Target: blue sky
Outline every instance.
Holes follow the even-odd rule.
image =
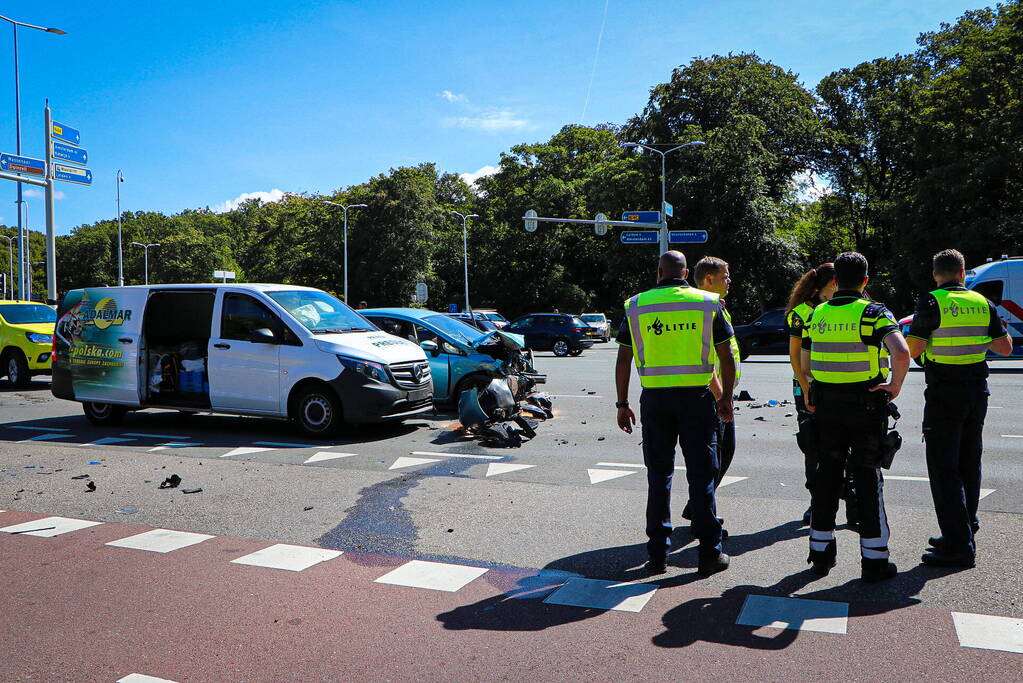
[[[544,140],[567,123],[622,122],[644,108],[650,87],[668,79],[673,68],[697,56],[749,51],[795,72],[809,88],[833,70],[873,58],[914,51],[916,36],[983,4],[959,0],[717,0],[606,0],[607,17],[594,69],[594,59],[604,17],[605,0],[533,0],[468,2],[360,0],[152,2],[8,0],[2,13],[24,22],[63,28],[65,37],[20,28],[23,154],[43,157],[43,102],[49,97],[55,120],[80,129],[95,178],[92,188],[61,183],[56,212],[58,234],[67,234],[74,226],[115,217],[115,170],[123,168],[122,209],[174,213],[189,207],[224,207],[248,192],[330,192],[395,167],[433,161],[444,171],[471,173],[496,164],[500,153],[518,142]],[[10,26],[0,24],[0,152],[15,150],[13,56]],[[0,224],[16,223],[15,184],[0,182]],[[43,227],[42,199],[29,196],[30,226]]]

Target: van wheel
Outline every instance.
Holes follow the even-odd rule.
[[[127,412],[127,408],[121,405],[93,402],[84,402],[83,407],[84,412],[89,421],[97,425],[116,425],[121,423]]]
[[[12,349],[6,353],[3,368],[6,373],[9,382],[14,389],[24,389],[29,386],[31,379],[30,373],[27,361],[23,353],[18,349]]]
[[[568,355],[570,351],[570,348],[567,340],[559,339],[552,344],[552,350],[555,356],[560,357],[564,357]]]
[[[294,417],[302,431],[308,436],[316,438],[324,438],[334,435],[342,425],[342,413],[340,404],[337,398],[328,386],[314,387],[304,390],[295,403]]]

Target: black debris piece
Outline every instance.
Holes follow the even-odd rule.
[[[164,480],[159,486],[160,489],[170,488],[174,488],[178,487],[182,480],[181,477],[176,474],[172,474],[172,475]]]
[[[87,474],[79,474],[81,475],[76,475],[71,477],[72,480],[78,480],[87,479],[91,476]]]
[[[605,439],[606,438],[602,436],[597,438],[597,441],[604,441]]]
[[[759,416],[754,419],[757,421],[766,421],[766,418],[763,416]]]
[[[96,486],[95,482],[91,481],[89,481],[86,485],[87,489],[86,487],[87,492],[92,492],[96,491]]]
[[[516,415],[513,420],[520,428],[523,435],[530,439],[534,438],[536,436],[536,432],[533,426],[521,415]]]
[[[303,511],[309,511],[313,509],[315,507],[313,506],[305,506],[303,509]]]
[[[749,393],[747,390],[742,390],[739,395],[737,400],[744,401],[751,401],[755,400]]]

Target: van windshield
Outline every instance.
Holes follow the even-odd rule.
[[[378,329],[375,325],[334,297],[322,291],[310,290],[283,291],[267,292],[268,296],[283,307],[300,323],[315,334],[339,333],[361,331],[374,331]]]
[[[6,321],[11,324],[27,324],[54,323],[56,320],[56,311],[48,306],[39,304],[2,304],[0,307],[0,315]]]

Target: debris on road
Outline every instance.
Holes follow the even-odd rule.
[[[744,389],[739,393],[737,400],[742,401],[751,401],[755,400],[749,393],[748,391]]]
[[[766,418],[763,416],[758,416],[755,418],[753,418],[757,421],[766,421]]]
[[[122,508],[115,510],[115,513],[120,514],[128,515],[129,514],[134,514],[139,512],[139,510],[135,508]]]
[[[303,511],[309,511],[313,509],[315,507],[313,506],[305,506],[303,509]]]
[[[79,474],[81,475],[76,475],[71,477],[72,480],[77,480],[86,479],[90,477],[90,475],[86,474]]]
[[[160,489],[171,488],[176,488],[182,481],[181,477],[176,474],[172,474],[172,475],[164,480],[159,486]]]
[[[89,481],[86,485],[86,491],[88,492],[92,492],[96,491],[96,486],[95,482],[91,481]]]
[[[482,439],[484,445],[494,447],[520,447],[524,438],[531,439],[536,436],[535,424],[526,420],[523,412],[535,417],[546,419],[553,417],[551,400],[548,394],[530,394],[523,400],[516,400],[517,391],[515,385],[521,390],[521,378],[505,377],[490,380],[485,387],[472,387],[461,393],[458,407],[460,423],[465,431],[476,435]]]
[[[186,494],[190,494],[202,492],[204,490],[201,488],[189,488],[185,489],[182,489],[182,493]]]

